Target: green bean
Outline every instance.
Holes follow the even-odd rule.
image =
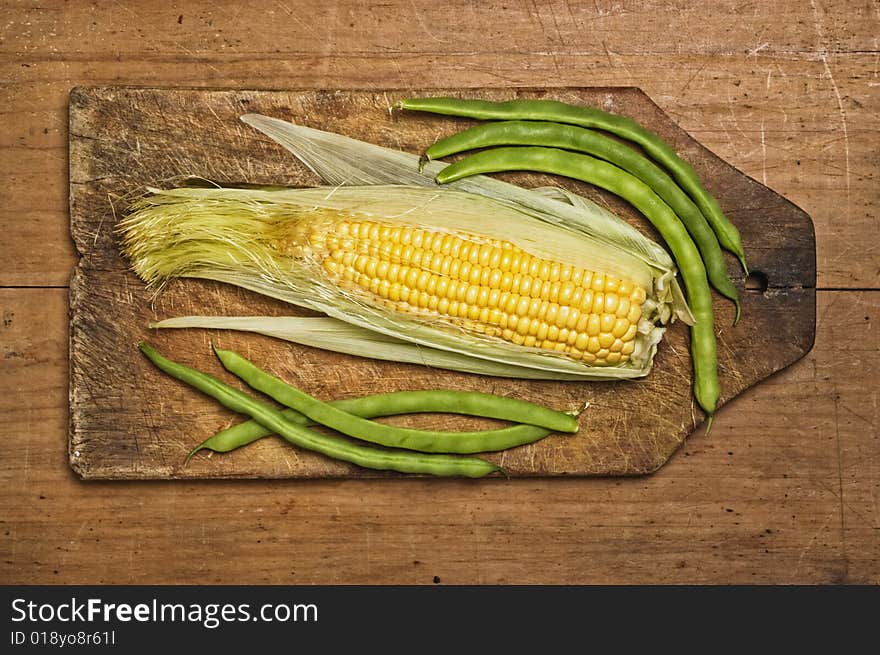
[[[680,185],[690,194],[716,233],[720,244],[739,258],[744,271],[748,276],[748,271],[739,231],[726,217],[717,201],[703,186],[695,170],[683,159],[660,137],[631,119],[590,107],[579,106],[553,100],[529,100],[525,99],[500,102],[471,99],[431,97],[404,99],[397,104],[402,109],[487,120],[504,120],[515,119],[549,121],[572,124],[590,128],[598,128],[637,143],[653,159],[667,168]]]
[[[440,476],[457,476],[477,478],[502,470],[496,465],[480,458],[418,453],[371,448],[315,432],[305,427],[288,422],[278,410],[256,400],[209,375],[169,360],[145,343],[141,343],[138,348],[161,370],[175,378],[192,386],[218,401],[231,410],[251,416],[267,428],[279,434],[296,446],[366,468],[380,470],[391,470],[404,473],[419,473]]]
[[[495,395],[479,392],[448,390],[416,390],[384,393],[355,398],[334,400],[327,403],[339,409],[363,418],[369,418],[419,413],[451,413],[515,421],[534,419],[529,413],[532,408],[544,408],[525,401],[515,401],[514,408],[521,408],[522,412],[501,412]],[[253,420],[248,420],[221,431],[202,442],[188,456],[187,461],[196,453],[205,449],[217,452],[228,452],[247,445],[272,433]],[[281,411],[287,420],[307,426],[315,423],[292,408]],[[512,442],[522,426],[514,426],[490,432],[508,434]],[[560,422],[553,416],[553,424],[561,429],[555,431],[571,432]],[[544,436],[555,430],[544,428]]]
[[[498,431],[458,432],[444,432],[397,427],[361,418],[316,399],[262,370],[235,352],[215,348],[215,352],[225,368],[255,389],[298,411],[313,421],[352,437],[385,446],[434,453],[439,452],[465,454],[502,450],[534,441],[547,435],[545,427],[536,427],[533,423],[550,423],[569,432],[577,431],[577,421],[573,416],[535,405],[528,414],[531,423]],[[511,413],[522,412],[521,401],[498,396],[495,400],[502,416],[509,407]]]
[[[691,348],[694,371],[694,392],[698,402],[710,419],[714,413],[720,392],[717,371],[717,359],[712,300],[704,266],[695,245],[682,224],[666,203],[642,181],[613,165],[588,155],[553,148],[535,147],[504,147],[484,150],[466,157],[443,169],[437,176],[437,182],[445,183],[476,174],[505,171],[536,171],[561,175],[593,184],[621,197],[638,209],[657,229],[672,251],[686,286],[689,304],[696,321],[691,330]]]
[[[426,152],[427,159],[437,159],[465,151],[495,146],[545,146],[585,152],[616,165],[644,182],[667,203],[681,220],[694,240],[702,256],[710,283],[721,294],[734,302],[736,309],[735,325],[739,320],[741,309],[737,291],[730,280],[717,237],[700,210],[667,173],[647,158],[621,142],[595,131],[572,125],[538,121],[504,121],[480,124],[434,143]]]

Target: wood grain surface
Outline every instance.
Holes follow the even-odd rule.
[[[70,180],[71,232],[81,258],[71,286],[71,420],[70,449],[72,466],[82,478],[247,477],[375,477],[380,473],[301,451],[279,439],[257,451],[235,453],[237,457],[201,457],[184,466],[185,454],[201,441],[237,418],[198,393],[154,370],[134,346],[143,339],[157,343],[168,356],[225,378],[207,340],[239,352],[306,392],[330,399],[401,390],[442,388],[491,392],[528,400],[569,412],[590,404],[579,420],[580,432],[484,456],[504,467],[508,476],[625,475],[652,473],[677,449],[703,416],[694,403],[688,329],[680,321],[668,329],[649,376],[638,381],[582,383],[516,380],[464,374],[343,355],[251,335],[177,331],[159,333],[146,327],[150,321],[181,315],[304,315],[303,311],[227,285],[180,281],[157,295],[146,290],[121,257],[115,227],[128,198],[146,186],[188,174],[223,184],[315,185],[320,181],[285,150],[238,121],[243,111],[269,115],[419,155],[434,141],[474,122],[389,110],[402,96],[426,94],[418,90],[284,92],[102,88],[75,88],[70,100]],[[546,97],[630,116],[661,136],[694,167],[730,219],[739,227],[753,273],[768,281],[766,290],[747,293],[742,272],[733,255],[728,256],[730,276],[739,286],[745,318],[733,327],[733,304],[715,295],[722,406],[746,389],[801,358],[812,346],[815,335],[815,239],[810,217],[782,197],[718,159],[681,130],[640,90],[628,88],[576,89],[471,89],[464,96],[491,99]],[[520,175],[512,178],[522,186],[563,185],[608,207],[646,232],[651,225],[623,201],[587,185],[550,176]],[[423,419],[396,420],[400,424],[453,430],[481,426],[450,414]],[[461,91],[437,90],[444,95],[463,95]]]
[[[880,113],[876,6],[868,2],[688,3],[671,2],[425,3],[300,2],[188,3],[181,10],[152,1],[90,5],[49,1],[38,4],[1,3],[0,90],[6,127],[0,134],[0,222],[4,255],[0,270],[0,580],[9,583],[862,583],[880,583],[880,406],[875,378],[880,359],[880,253],[877,242]],[[795,365],[741,395],[722,409],[710,435],[695,432],[665,467],[648,477],[490,481],[366,480],[79,481],[67,463],[69,278],[76,262],[68,215],[67,95],[75,85],[121,85],[281,89],[632,86],[641,88],[678,124],[717,155],[804,209],[815,222],[817,247],[817,335],[814,349]]]

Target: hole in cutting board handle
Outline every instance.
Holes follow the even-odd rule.
[[[762,271],[752,271],[746,279],[745,282],[745,288],[747,292],[754,293],[764,293],[768,287],[768,278]]]

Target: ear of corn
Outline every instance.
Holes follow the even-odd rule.
[[[417,183],[416,157],[321,132],[316,145],[306,131],[308,147],[300,146],[297,153],[327,181],[339,183],[342,175],[364,185],[294,189],[154,189],[132,204],[129,216],[119,225],[124,250],[139,276],[156,288],[174,277],[200,277],[230,283],[318,311],[357,328],[351,332],[366,330],[386,336],[389,348],[362,348],[359,354],[400,359],[400,343],[443,353],[444,367],[479,371],[481,361],[485,372],[551,378],[622,378],[646,375],[666,324],[674,314],[689,317],[666,253],[622,221],[582,201],[493,182],[468,190]],[[386,185],[390,177],[405,184]]]

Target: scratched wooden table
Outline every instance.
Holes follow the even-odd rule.
[[[473,4],[300,3],[296,11],[282,3],[214,10],[209,3],[190,3],[180,14],[159,3],[118,3],[100,10],[51,2],[5,10],[1,96],[7,114],[1,147],[3,261],[0,265],[0,481],[0,581],[15,583],[507,583],[880,582],[880,448],[876,372],[880,359],[877,227],[880,116],[876,13],[866,5],[786,2],[745,7],[733,2],[682,9],[661,1],[644,14],[601,3],[536,5],[516,2],[482,8]],[[694,434],[657,474],[638,478],[479,481],[419,480],[80,482],[68,467],[68,284],[75,257],[68,226],[66,103],[70,87],[86,83],[279,89],[555,86],[638,86],[705,147],[806,210],[817,226],[817,344],[804,360],[724,406],[710,435]]]

